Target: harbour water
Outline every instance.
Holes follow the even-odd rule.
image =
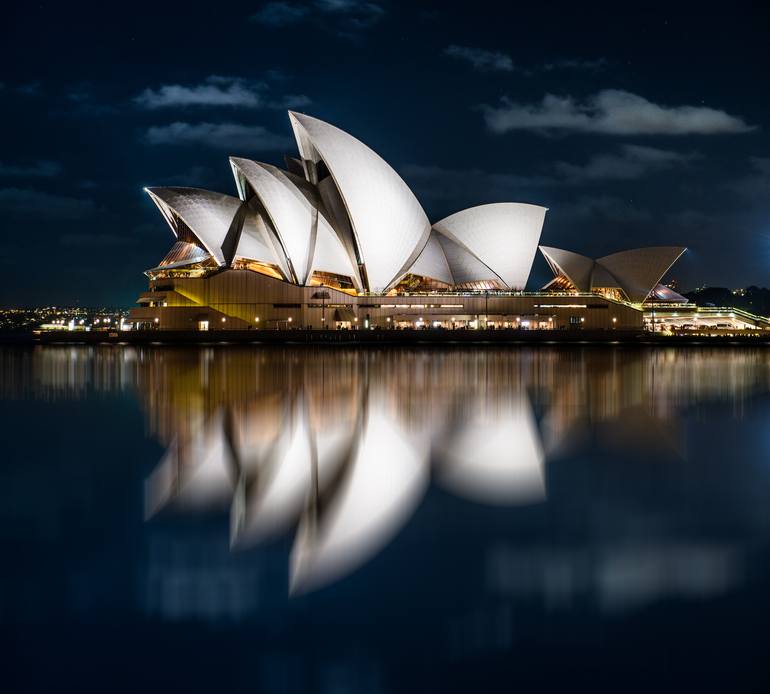
[[[739,347],[540,346],[400,349],[79,346],[0,348],[0,412],[2,416],[0,616],[4,680],[13,690],[334,692],[631,691],[767,691],[770,600],[770,351]]]

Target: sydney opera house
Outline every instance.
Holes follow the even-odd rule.
[[[511,202],[482,205],[459,211],[432,224],[407,184],[382,158],[353,136],[328,123],[303,114],[288,113],[300,156],[286,158],[286,169],[246,159],[230,157],[238,197],[196,188],[154,187],[146,190],[173,231],[175,242],[157,266],[147,271],[149,291],[142,293],[125,326],[129,328],[162,330],[476,328],[513,329],[641,329],[651,306],[685,309],[687,300],[660,282],[685,249],[681,247],[652,247],[622,251],[594,260],[573,252],[539,245],[547,209],[538,205]],[[524,292],[538,248],[554,272],[554,279],[538,292]]]

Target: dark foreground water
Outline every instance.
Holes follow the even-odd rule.
[[[769,691],[770,679],[770,351],[764,349],[543,348],[351,351],[327,349],[64,347],[0,350],[0,413],[3,435],[0,471],[0,691],[336,692],[637,691]]]

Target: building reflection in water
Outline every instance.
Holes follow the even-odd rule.
[[[546,499],[543,446],[526,389],[531,365],[500,354],[422,353],[352,352],[275,353],[283,363],[244,352],[225,353],[225,364],[218,363],[223,351],[207,350],[198,362],[152,374],[152,399],[166,391],[173,402],[186,404],[180,409],[163,408],[157,429],[171,438],[167,454],[147,481],[146,508],[148,519],[168,505],[182,509],[231,507],[231,545],[238,550],[297,529],[290,560],[290,588],[294,594],[321,587],[355,570],[384,546],[410,518],[427,490],[431,476],[453,493],[481,503],[502,504],[535,503]]]
[[[770,363],[762,350],[574,348],[543,348],[398,350],[210,348],[43,348],[1,357],[4,396],[85,397],[95,392],[136,391],[142,403],[149,431],[167,450],[145,483],[145,516],[152,525],[161,513],[215,511],[230,513],[230,549],[238,553],[283,537],[294,537],[288,557],[290,593],[315,591],[357,571],[402,532],[432,485],[469,503],[494,507],[549,504],[549,466],[579,455],[599,453],[684,461],[688,450],[681,414],[712,402],[727,403],[738,418],[749,396],[769,392]],[[559,604],[591,591],[606,609],[651,599],[660,593],[711,594],[734,582],[740,559],[730,545],[654,544],[615,551],[599,557],[591,550],[520,547],[497,543],[485,549],[487,591],[505,597],[542,593],[549,604]]]

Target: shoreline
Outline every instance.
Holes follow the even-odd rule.
[[[572,345],[640,345],[667,346],[690,345],[712,346],[723,345],[748,346],[770,346],[770,334],[704,336],[700,335],[654,335],[646,331],[530,330],[503,329],[489,330],[473,330],[409,329],[403,330],[254,330],[180,331],[62,332],[17,333],[0,334],[0,344],[8,346],[51,345],[185,345],[194,346],[220,344],[358,346],[445,345],[553,345],[557,344]]]

